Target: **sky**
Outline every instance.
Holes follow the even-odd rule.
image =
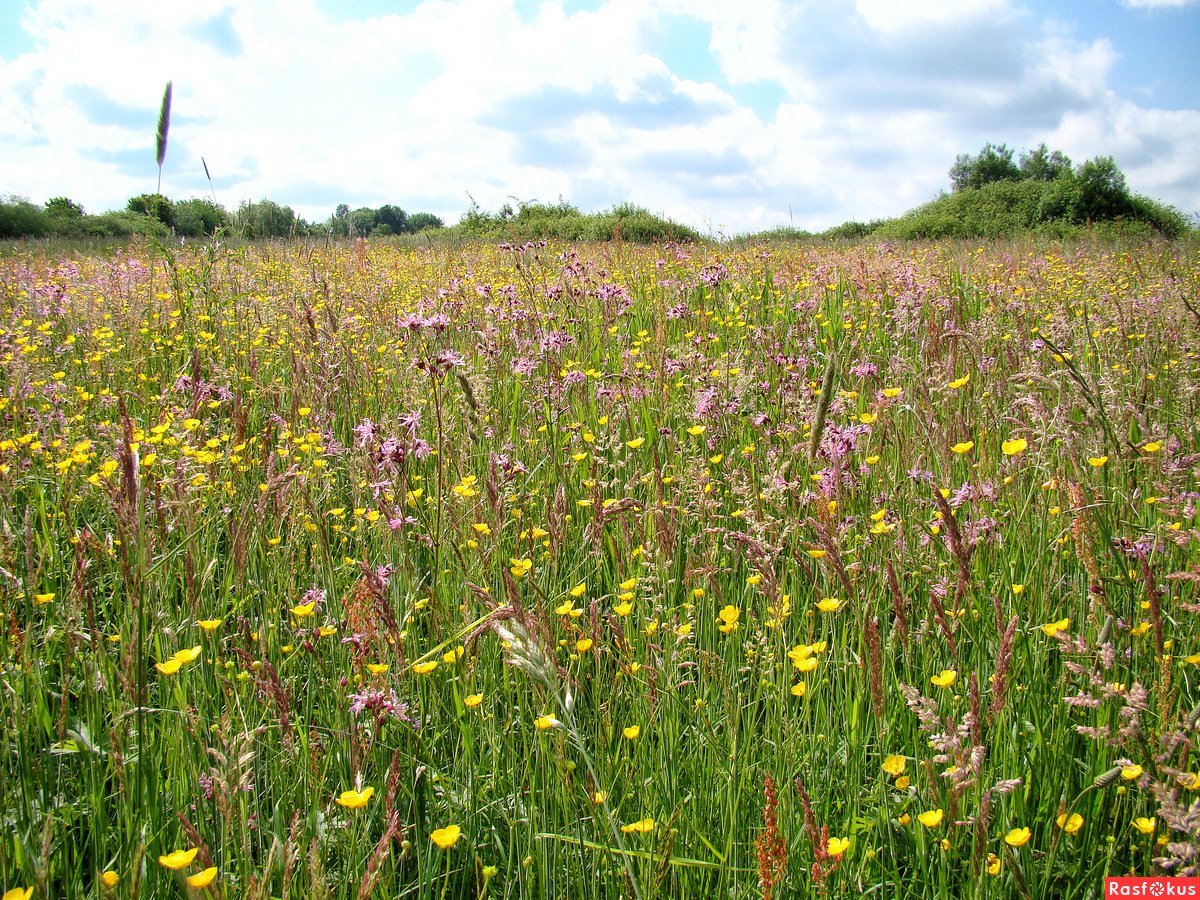
[[[1134,191],[1200,215],[1200,0],[460,0],[207,0],[203,4],[137,0],[0,0],[0,192],[38,202],[66,195],[92,212],[123,208],[128,198],[156,188],[155,129],[164,86],[173,82],[173,105],[162,191],[172,198],[214,197],[227,208],[262,198],[286,204],[311,222],[327,219],[338,203],[436,213],[450,224],[470,208],[566,201],[589,213],[629,201],[713,235],[731,235],[780,226],[812,229],[897,215],[950,189],[947,173],[957,156],[999,142],[1019,152],[1045,143],[1079,163],[1097,156],[1113,156]]]

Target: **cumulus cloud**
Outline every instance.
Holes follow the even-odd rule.
[[[339,201],[361,206],[391,203],[456,219],[472,198],[490,209],[512,199],[555,202],[560,196],[588,210],[630,200],[693,224],[736,232],[786,223],[815,228],[900,213],[948,186],[946,173],[955,156],[994,140],[1025,148],[1044,141],[1075,156],[1114,155],[1136,190],[1200,210],[1200,171],[1190,151],[1200,133],[1200,111],[1145,108],[1113,87],[1113,70],[1122,56],[1112,38],[1088,37],[1006,0],[807,2],[774,0],[603,0],[579,8],[568,0],[418,2],[397,13],[354,18],[338,4],[304,0],[218,0],[200,7],[147,0],[35,0],[23,18],[32,49],[0,63],[0,150],[6,161],[3,187],[39,200],[64,193],[98,212],[154,187],[153,132],[162,86],[173,79],[176,95],[163,189],[177,197],[208,195],[200,157],[208,163],[221,203],[267,198],[290,204],[308,218],[324,219]]]

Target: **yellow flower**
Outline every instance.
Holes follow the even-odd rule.
[[[219,872],[216,866],[207,868],[200,872],[187,877],[187,883],[194,888],[201,889],[206,887],[213,882]]]
[[[473,693],[465,697],[463,701],[465,706],[472,709],[478,707],[482,702],[484,697],[483,693]]]
[[[626,445],[631,449],[638,449],[643,445],[645,441],[645,437],[639,437],[634,439],[627,442]]]
[[[1200,790],[1200,773],[1185,773],[1177,776],[1178,783],[1187,790],[1194,791]]]
[[[970,380],[970,375],[969,373],[949,383],[948,387],[956,390],[965,386]]]
[[[316,600],[305,604],[300,604],[295,606],[290,609],[291,614],[297,618],[304,618],[311,617],[315,614]]]
[[[902,775],[896,779],[894,786],[897,790],[904,791],[910,786],[911,782],[910,778],[906,775]]]
[[[580,583],[570,590],[569,593],[570,597],[575,598],[579,598],[586,592],[587,588],[586,583]]]
[[[1106,455],[1099,457],[1089,457],[1088,461],[1091,466],[1097,468],[1103,467],[1108,461],[1109,457]]]
[[[1156,818],[1138,817],[1132,824],[1142,835],[1149,835],[1154,832],[1156,825]]]
[[[966,441],[957,443],[951,447],[952,452],[956,454],[965,454],[971,451],[975,446],[974,441]]]
[[[195,661],[201,654],[202,650],[201,646],[197,645],[189,649],[185,649],[178,651],[173,655],[172,659],[177,660],[182,664],[188,664]]]
[[[827,553],[827,551],[823,549],[809,549],[805,552],[813,559],[822,559]]]
[[[30,900],[34,890],[32,886],[27,888],[14,888],[5,892],[0,900]]]
[[[574,618],[580,617],[583,611],[575,607],[572,601],[568,600],[558,606],[555,610],[556,615],[562,616],[566,616]]]
[[[1010,456],[1018,455],[1026,450],[1028,446],[1027,440],[1023,438],[1017,438],[1004,441],[1002,444],[1002,450],[1005,455]]]
[[[622,833],[647,833],[653,830],[655,826],[655,822],[653,818],[645,818],[641,820],[621,826]]]
[[[471,527],[478,535],[488,536],[492,534],[490,527],[487,523],[472,523]]]
[[[374,794],[374,787],[368,787],[361,791],[353,790],[345,790],[334,800],[340,805],[349,809],[359,809],[364,807]]]
[[[1031,839],[1031,830],[1027,827],[1019,827],[1011,830],[1005,835],[1004,840],[1009,846],[1016,847],[1024,846]]]
[[[608,797],[607,792],[600,790],[594,792],[592,798],[593,802],[598,805],[603,804],[607,801]]]
[[[623,734],[626,739],[635,740],[640,736],[640,726],[635,724],[624,728],[623,730]]]
[[[163,867],[173,870],[183,869],[191,864],[198,852],[198,848],[193,848],[189,850],[176,850],[169,854],[159,856],[158,861]]]
[[[576,646],[575,648],[578,653],[586,653],[593,647],[594,643],[591,638],[582,638],[576,642]]]
[[[625,601],[613,607],[613,611],[619,616],[624,617],[629,615],[632,610],[632,603]]]
[[[1133,781],[1139,779],[1143,773],[1143,769],[1141,765],[1137,764],[1122,767],[1121,776],[1124,780]]]
[[[837,610],[842,605],[842,601],[838,599],[825,597],[816,604],[819,611],[826,613],[831,613]]]
[[[882,390],[882,394],[889,399],[893,399],[901,393],[903,389],[900,387],[889,387]]]
[[[814,670],[818,664],[818,659],[814,656],[793,657],[793,665],[796,670],[802,673],[806,673]]]
[[[1151,441],[1142,446],[1142,450],[1147,453],[1155,453],[1161,450],[1163,445],[1158,441]]]
[[[453,847],[459,839],[461,835],[461,828],[457,825],[451,825],[437,829],[430,834],[431,841],[438,847],[443,850],[447,850]]]
[[[918,815],[918,821],[927,828],[934,828],[938,826],[942,823],[944,816],[944,811],[940,808],[927,811]]]
[[[905,771],[906,765],[906,757],[898,755],[890,755],[883,761],[882,768],[884,772],[894,777],[900,775]]]
[[[698,424],[689,427],[687,430],[688,434],[692,436],[698,436],[702,434],[706,431],[706,425]]]
[[[172,657],[164,662],[155,662],[155,668],[160,674],[167,675],[171,675],[175,674],[179,671],[183,664],[181,660]]]
[[[1048,636],[1053,637],[1061,631],[1065,631],[1069,625],[1069,618],[1065,618],[1052,622],[1041,625],[1042,632]]]
[[[723,633],[728,634],[735,630],[739,627],[738,622],[740,615],[740,610],[731,605],[727,605],[718,613],[719,630]]]
[[[53,601],[56,595],[54,592],[48,592],[46,593],[38,593],[34,595],[35,604],[40,605],[44,605]]]
[[[519,578],[524,576],[529,572],[532,567],[532,562],[529,558],[520,559],[510,558],[510,571],[514,577]]]
[[[994,854],[990,853],[989,852],[987,860],[987,871],[989,875],[995,876],[999,875],[1002,867],[1002,860]]]
[[[534,725],[539,730],[547,730],[557,726],[561,723],[555,717],[543,715],[534,720]]]
[[[637,579],[635,578],[630,578],[620,583],[619,587],[621,591],[630,591],[635,588]]]
[[[801,698],[805,696],[807,688],[806,682],[802,681],[798,681],[790,690],[791,694],[796,697]]]
[[[422,675],[430,673],[436,669],[438,665],[437,660],[429,660],[427,661],[418,663],[414,663],[411,667],[412,671],[416,674]]]
[[[201,629],[207,633],[211,633],[217,629],[223,622],[223,619],[218,618],[216,619],[211,619],[199,620],[197,623]]]
[[[850,842],[848,838],[832,837],[828,839],[827,848],[828,855],[836,857],[842,854],[848,849]]]
[[[935,686],[942,687],[950,687],[955,683],[957,676],[956,670],[951,669],[944,669],[937,675],[931,677],[931,681]]]
[[[1078,813],[1073,813],[1068,816],[1065,812],[1057,817],[1056,822],[1059,828],[1072,835],[1078,832],[1082,827],[1084,823],[1083,817]]]
[[[117,872],[112,870],[106,870],[100,874],[99,879],[104,886],[111,889],[117,885],[119,881],[119,876]]]
[[[898,823],[905,826],[911,823],[911,817],[907,812],[897,818]]]
[[[382,664],[376,663],[368,663],[366,667],[369,672],[376,675],[384,674],[389,670],[390,666],[386,663]]]

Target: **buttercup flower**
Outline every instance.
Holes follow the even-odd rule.
[[[348,809],[360,809],[366,806],[374,793],[374,787],[368,787],[361,791],[355,790],[345,790],[334,800],[340,805]]]
[[[434,830],[430,835],[431,841],[442,850],[448,850],[458,841],[462,834],[460,826],[454,824]]]
[[[177,870],[185,868],[191,864],[198,852],[198,848],[194,848],[187,850],[176,850],[168,854],[158,856],[158,862],[164,867],[173,870]]]

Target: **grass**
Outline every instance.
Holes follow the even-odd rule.
[[[1100,896],[1104,875],[1196,872],[1200,646],[1197,622],[1198,257],[1190,245],[673,246],[617,245],[144,247],[65,259],[22,250],[0,259],[0,820],[0,888],[43,897],[229,896],[249,897]]]

